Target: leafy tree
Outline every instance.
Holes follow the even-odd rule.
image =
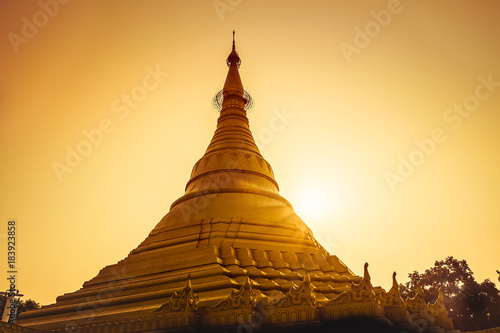
[[[31,299],[29,299],[25,301],[21,300],[19,304],[17,313],[17,317],[19,317],[19,314],[23,312],[40,308],[40,304],[35,301]]]
[[[17,311],[17,316],[16,320],[19,316],[19,314],[26,311],[40,308],[40,304],[35,301],[31,299],[29,299],[25,301],[24,300],[20,300]],[[0,294],[0,317],[3,313],[4,309],[7,299],[7,295],[3,294]]]
[[[443,260],[435,262],[434,267],[427,269],[424,273],[420,274],[417,270],[409,274],[410,281],[406,283],[403,293],[407,296],[413,297],[417,287],[419,284],[423,289],[426,302],[433,302],[437,297],[439,288],[442,288],[443,296],[447,299],[451,299],[459,293],[460,289],[466,282],[474,280],[473,273],[465,260],[457,260],[450,256]]]
[[[457,311],[457,325],[463,325],[475,330],[495,327],[500,325],[500,294],[494,283],[487,279],[480,284],[475,281],[465,284],[461,293],[457,296],[455,304]]]
[[[453,321],[456,328],[465,331],[477,330],[500,326],[500,293],[495,284],[488,279],[479,284],[473,277],[473,273],[465,260],[458,260],[450,256],[442,260],[435,262],[434,266],[428,269],[423,274],[416,271],[409,274],[410,280],[405,285],[401,285],[401,290],[403,297],[413,297],[417,286],[421,286],[424,293],[424,297],[427,302],[434,302],[437,297],[439,289],[441,288],[444,296],[444,302],[449,314]]]

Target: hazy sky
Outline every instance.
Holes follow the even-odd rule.
[[[409,271],[426,269],[447,256],[466,259],[478,280],[489,278],[497,282],[496,269],[500,269],[500,53],[499,1],[433,0],[369,1],[276,1],[240,0],[194,1],[43,0],[37,1],[3,1],[0,6],[0,180],[0,268],[6,272],[6,228],[10,218],[18,223],[18,287],[28,297],[47,305],[64,293],[75,291],[105,266],[121,260],[142,241],[168,211],[171,203],[182,195],[193,165],[203,154],[213,134],[218,115],[211,105],[212,96],[222,87],[227,71],[225,60],[231,49],[231,31],[235,29],[242,81],[255,99],[255,107],[249,115],[251,129],[264,157],[272,164],[282,195],[289,200],[319,241],[357,274],[362,274],[363,263],[369,261],[373,285],[391,286],[391,274],[396,269],[399,282],[406,282]],[[0,290],[8,289],[7,280],[1,279]]]

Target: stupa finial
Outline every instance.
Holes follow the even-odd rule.
[[[235,48],[235,30],[233,30],[232,50],[226,60],[227,65],[229,68],[225,83],[222,90],[215,95],[212,101],[213,107],[220,112],[222,111],[224,99],[229,95],[232,94],[238,97],[242,105],[239,105],[245,110],[241,110],[245,112],[249,110],[253,107],[253,100],[247,91],[244,90],[238,70],[241,64],[241,60]]]
[[[232,50],[235,50],[235,30],[233,30],[233,41]]]
[[[233,64],[234,64],[239,68],[241,64],[241,60],[238,54],[235,49],[235,30],[233,30],[233,39],[232,50],[226,61],[228,67],[229,67]]]

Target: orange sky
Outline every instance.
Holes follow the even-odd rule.
[[[332,253],[338,255],[355,273],[362,274],[363,263],[368,260],[373,284],[390,287],[392,271],[397,270],[399,282],[406,282],[409,271],[426,269],[447,256],[466,259],[478,280],[498,278],[495,269],[500,269],[500,113],[500,58],[498,1],[444,1],[293,1],[224,0],[208,1],[97,1],[39,0],[0,4],[0,178],[0,270],[6,271],[6,231],[8,219],[16,219],[18,226],[18,285],[23,294],[44,304],[53,303],[58,295],[74,291],[106,265],[120,261],[145,238],[177,198],[181,196],[194,163],[202,156],[214,131],[218,114],[211,106],[211,98],[223,85],[227,71],[225,60],[231,49],[231,30],[236,29],[237,49],[242,59],[241,78],[255,100],[255,107],[249,115],[251,128],[265,158],[272,165],[283,196],[289,200],[320,242]],[[67,163],[68,150],[81,150],[87,155]],[[93,135],[94,144],[86,146],[86,134]],[[127,102],[123,95],[136,96]],[[9,288],[5,279],[0,289]]]

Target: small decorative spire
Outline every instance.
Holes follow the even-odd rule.
[[[403,306],[404,303],[401,297],[399,286],[399,285],[396,279],[396,272],[393,272],[392,278],[393,280],[393,284],[389,292],[386,292],[382,289],[380,294],[378,295],[379,303],[383,308],[390,307],[399,307]]]
[[[371,281],[370,275],[368,271],[368,264],[367,261],[364,265],[364,274],[363,279],[367,282],[365,283],[370,283]]]
[[[188,274],[186,283],[183,289],[172,294],[169,300],[165,303],[159,308],[152,312],[165,312],[182,311],[186,311],[197,310],[199,301],[197,296],[194,292],[192,288],[191,279],[191,274]]]
[[[210,310],[219,310],[238,309],[244,307],[249,307],[253,308],[256,304],[257,298],[255,290],[253,290],[251,282],[248,271],[244,271],[245,274],[244,279],[239,289],[234,289],[228,297],[222,300],[218,303],[211,307]]]
[[[235,30],[233,30],[233,43],[232,50],[235,50]]]
[[[292,306],[303,305],[302,306],[307,304],[311,306],[316,306],[316,301],[314,292],[314,288],[311,284],[311,279],[309,274],[306,270],[303,280],[298,286],[293,281],[291,287],[287,294],[286,294],[281,298],[274,302],[275,306],[285,307]]]
[[[332,299],[327,302],[327,304],[335,304],[353,302],[375,302],[375,294],[373,290],[373,287],[370,281],[370,276],[368,270],[368,264],[367,261],[364,265],[364,275],[362,279],[357,283],[351,282],[349,289],[344,291]]]

